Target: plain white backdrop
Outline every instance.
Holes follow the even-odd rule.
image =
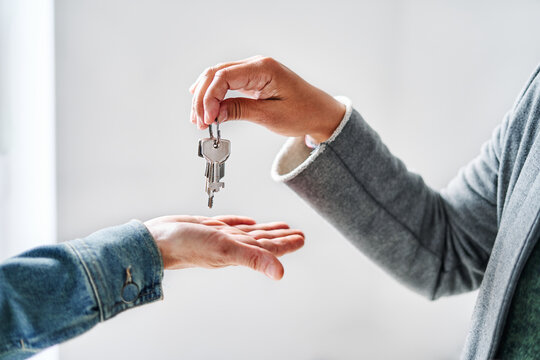
[[[243,268],[165,272],[163,301],[124,313],[60,347],[60,359],[314,359],[457,359],[465,337],[476,293],[430,302],[404,288],[349,245],[341,235],[283,185],[274,183],[269,176],[270,164],[285,139],[244,121],[222,125],[222,135],[232,141],[232,154],[227,163],[226,188],[215,196],[215,209],[208,210],[204,190],[204,161],[197,157],[197,139],[206,135],[189,123],[190,95],[187,88],[204,68],[220,62],[261,54],[275,57],[309,81],[335,95],[347,95],[393,151],[435,188],[440,189],[473,157],[501,119],[540,60],[540,3],[532,0],[514,1],[365,0],[359,1],[244,1],[56,0],[57,163],[58,219],[59,240],[69,240],[109,225],[168,214],[246,214],[260,221],[284,220],[306,232],[306,248],[283,259],[287,275],[278,283]]]
[[[33,247],[56,242],[57,238],[56,231],[55,131],[54,94],[54,0],[0,0],[0,261]],[[36,359],[49,360],[58,358],[58,349],[54,347],[40,354]]]

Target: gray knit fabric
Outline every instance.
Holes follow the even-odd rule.
[[[427,186],[419,175],[409,172],[401,161],[390,153],[377,134],[348,103],[346,116],[332,137],[312,152],[300,137],[289,139],[276,159],[272,172],[274,178],[287,184],[333,225],[360,250],[405,285],[430,299],[466,292],[480,288],[469,335],[462,355],[463,359],[490,359],[494,356],[519,273],[537,239],[534,235],[538,223],[540,206],[540,141],[538,137],[540,113],[540,78],[538,69],[500,126],[496,128],[490,141],[483,145],[480,155],[462,169],[443,191],[438,192]]]

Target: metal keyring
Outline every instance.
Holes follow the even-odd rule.
[[[216,126],[217,138],[215,140],[212,129],[212,124],[210,124],[208,128],[209,130],[209,132],[210,138],[214,138],[214,148],[220,147],[219,146],[221,138],[221,135],[219,127],[219,123],[217,119],[215,121]]]

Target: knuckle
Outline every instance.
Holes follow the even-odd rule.
[[[225,78],[228,72],[228,70],[226,69],[221,69],[217,71],[216,70],[214,77],[215,78]]]
[[[267,250],[273,253],[273,254],[277,254],[281,249],[278,245],[274,243],[270,243],[267,248]]]
[[[264,233],[260,230],[255,230],[251,232],[250,231],[249,235],[255,238],[260,238],[263,234]]]
[[[216,72],[216,68],[214,67],[209,67],[204,70],[203,75],[206,77],[210,77],[214,76],[215,72]]]
[[[232,119],[242,119],[242,115],[243,116],[241,103],[238,101],[232,101],[228,109],[229,117]]]
[[[203,105],[208,105],[212,98],[213,98],[211,94],[210,95],[208,91],[203,97],[202,101]]]
[[[258,269],[261,263],[261,259],[260,255],[256,252],[251,252],[248,256],[247,262],[248,260],[248,266],[253,269]]]
[[[271,57],[262,57],[259,61],[261,64],[262,65],[266,67],[270,67],[274,66],[277,62],[276,60]]]

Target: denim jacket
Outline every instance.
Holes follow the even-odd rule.
[[[273,178],[285,183],[331,223],[360,250],[405,285],[430,299],[480,289],[469,334],[462,355],[463,359],[492,359],[495,355],[505,323],[509,306],[522,269],[540,236],[540,68],[538,68],[500,126],[496,128],[491,139],[482,148],[480,154],[459,172],[446,188],[439,192],[427,186],[420,176],[409,171],[404,164],[388,150],[379,136],[347,100],[347,110],[344,118],[331,138],[314,150],[309,148],[301,138],[290,138],[274,161]]]
[[[90,329],[98,323],[109,319],[124,310],[155,301],[163,298],[161,284],[163,273],[163,267],[161,255],[152,236],[141,222],[134,220],[126,224],[98,231],[85,238],[54,245],[35,248],[0,264],[0,359],[21,359],[29,357],[46,348],[74,337]]]

